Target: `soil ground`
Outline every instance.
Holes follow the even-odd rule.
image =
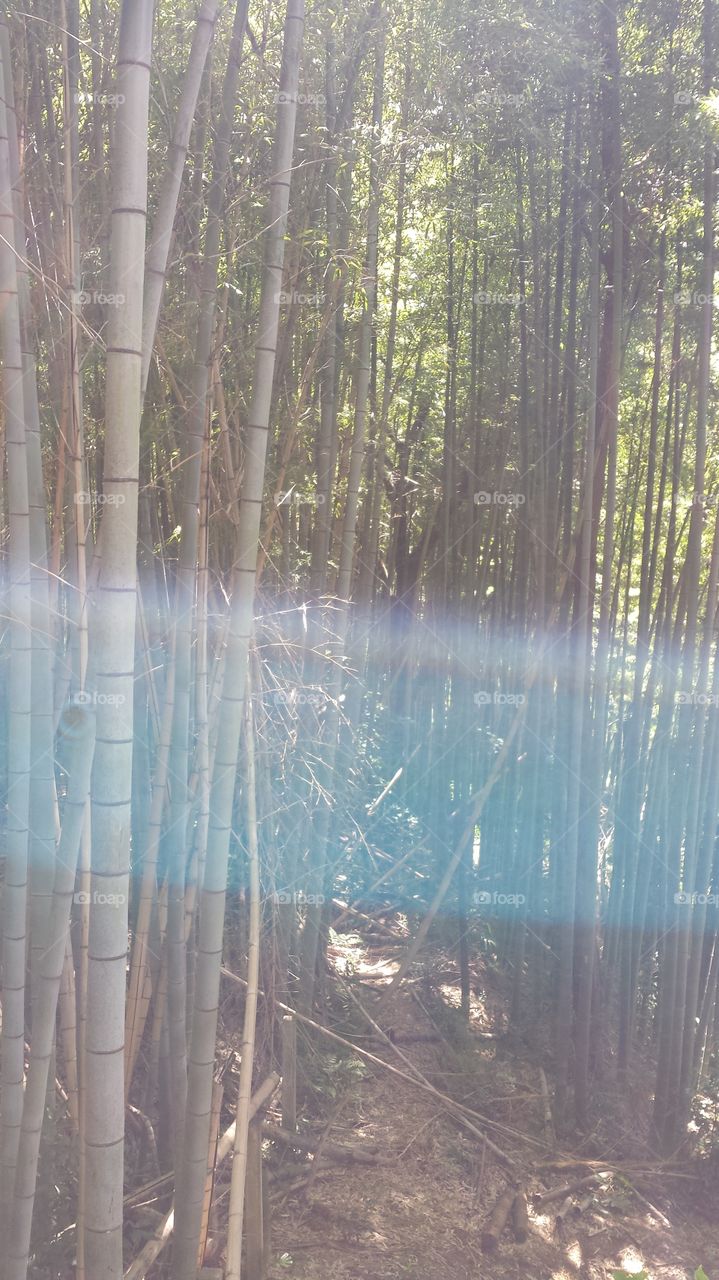
[[[456,1121],[443,1103],[377,1066],[364,1064],[359,1078],[340,1093],[328,1140],[376,1150],[389,1162],[375,1165],[319,1163],[307,1187],[277,1198],[273,1210],[270,1280],[591,1280],[610,1280],[616,1268],[654,1280],[689,1280],[701,1264],[710,1280],[719,1280],[719,1189],[704,1165],[694,1164],[674,1173],[619,1162],[583,1211],[556,1225],[556,1204],[539,1216],[532,1208],[531,1195],[580,1179],[590,1166],[561,1167],[574,1153],[543,1148],[543,1112],[537,1065],[529,1057],[503,1049],[490,1031],[498,1016],[486,983],[472,1010],[469,1047],[459,1058],[437,1032],[436,1014],[428,1010],[422,976],[404,982],[393,1007],[392,1026],[397,1048],[369,1035],[365,1046],[383,1060],[407,1071],[398,1049],[442,1092],[452,1092],[453,1078],[475,1073],[480,1087],[473,1093],[466,1080],[456,1080],[460,1095],[508,1129],[491,1131],[493,1141],[518,1162],[530,1204],[530,1235],[525,1244],[514,1243],[510,1224],[494,1254],[483,1253],[480,1238],[492,1207],[508,1182],[500,1161]],[[333,960],[339,974],[350,972],[352,989],[368,1009],[395,969],[397,953],[389,941],[371,942],[354,935],[344,939]],[[459,1004],[458,977],[450,962],[434,983],[447,1008]]]

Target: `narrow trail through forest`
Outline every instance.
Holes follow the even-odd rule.
[[[603,1181],[581,1213],[570,1212],[562,1223],[556,1217],[561,1201],[538,1213],[531,1198],[579,1179],[586,1170],[568,1166],[558,1149],[554,1167],[537,1167],[553,1159],[549,1152],[493,1134],[495,1142],[513,1156],[521,1170],[529,1202],[530,1231],[526,1243],[515,1243],[510,1222],[494,1254],[482,1252],[482,1233],[495,1202],[509,1183],[498,1161],[430,1095],[365,1062],[360,1079],[340,1094],[325,1138],[378,1153],[381,1164],[320,1165],[308,1188],[286,1198],[273,1212],[271,1280],[401,1280],[610,1280],[617,1269],[652,1280],[687,1280],[702,1264],[711,1277],[719,1259],[718,1186],[702,1183],[689,1171],[674,1178],[647,1173],[635,1181],[615,1175]],[[471,1057],[476,1058],[476,1089],[462,1079],[458,1093],[487,1114],[542,1142],[542,1104],[535,1061],[489,1029],[503,1022],[502,996],[488,985],[473,995],[470,1036],[474,1044],[460,1058],[464,1071],[455,1071],[457,1057],[439,1028],[436,1009],[427,1009],[430,994],[450,1008],[459,1006],[459,976],[449,961],[438,968],[434,957],[432,992],[426,973],[402,985],[392,1012],[392,1037],[404,1056],[442,1092],[454,1092],[452,1078],[471,1074]],[[395,951],[383,941],[365,941],[353,933],[331,957],[339,977],[347,973],[367,1010],[396,970]],[[375,1037],[365,1046],[388,1063],[407,1070],[390,1047]]]

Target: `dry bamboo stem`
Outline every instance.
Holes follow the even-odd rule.
[[[295,1019],[290,1015],[284,1015],[282,1021],[282,1076],[283,1080],[282,1089],[282,1125],[284,1129],[292,1133],[296,1132],[297,1122],[296,1093],[297,1059],[297,1039]]]
[[[523,1243],[527,1240],[529,1233],[529,1222],[527,1200],[524,1191],[520,1190],[516,1195],[514,1200],[512,1212],[513,1226],[515,1236],[518,1243]]]
[[[259,980],[259,958],[261,919],[259,858],[257,822],[255,757],[250,675],[248,670],[245,706],[245,721],[247,836],[249,869],[250,919],[248,947],[247,983],[236,1119],[236,1130],[228,1215],[226,1280],[240,1280],[242,1232],[245,1201],[245,1185],[250,1154],[249,1113],[252,1079]],[[261,1184],[261,1151],[258,1131],[252,1135],[253,1155],[256,1159],[259,1151],[260,1170],[254,1169],[250,1173],[253,1180],[259,1175]],[[261,1186],[259,1200],[261,1209]]]
[[[153,904],[157,890],[156,877],[163,814],[167,790],[167,779],[174,700],[174,680],[175,668],[172,653],[167,667],[165,699],[152,791],[148,829],[148,841],[144,859],[137,919],[131,958],[125,1025],[126,1047],[125,1051],[126,1097],[129,1093],[148,1011],[150,994],[148,985],[149,935]]]
[[[208,1152],[208,1166],[203,1207],[202,1224],[197,1262],[198,1271],[202,1266],[207,1240],[217,1155],[218,1140],[221,1111],[224,1088],[222,1081],[215,1081],[213,1085],[212,1114]]]
[[[492,1252],[496,1251],[501,1236],[504,1230],[513,1207],[516,1193],[513,1189],[507,1189],[501,1195],[494,1206],[487,1224],[482,1234],[481,1247],[484,1252]]]
[[[246,1160],[246,1196],[247,1222],[245,1235],[247,1274],[248,1280],[262,1280],[264,1272],[264,1236],[262,1182],[262,1147],[260,1121],[254,1121],[248,1126]]]
[[[147,1272],[171,1237],[174,1229],[174,1205],[157,1229],[155,1234],[124,1274],[123,1280],[143,1280]],[[280,1077],[273,1072],[258,1088],[252,1098],[250,1108],[251,1119],[266,1105],[280,1082]],[[215,1169],[226,1159],[234,1145],[236,1121],[233,1121],[220,1140],[217,1146]]]

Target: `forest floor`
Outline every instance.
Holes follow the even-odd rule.
[[[544,1147],[544,1117],[538,1067],[525,1046],[509,1046],[495,1030],[502,1022],[501,995],[484,979],[475,985],[467,1042],[458,1053],[444,1033],[441,1006],[449,1013],[459,1007],[459,975],[451,960],[435,954],[431,968],[402,984],[391,1013],[394,1048],[374,1035],[360,1042],[377,1057],[407,1073],[409,1060],[437,1088],[480,1110],[508,1130],[490,1130],[493,1141],[516,1161],[529,1201],[530,1231],[526,1243],[514,1243],[510,1222],[495,1253],[482,1252],[482,1232],[493,1206],[509,1182],[498,1158],[460,1124],[442,1101],[373,1064],[354,1059],[355,1079],[339,1084],[328,1140],[379,1152],[383,1162],[376,1165],[319,1163],[307,1187],[278,1199],[273,1210],[270,1280],[526,1280],[611,1280],[615,1268],[653,1280],[690,1280],[701,1264],[710,1280],[719,1280],[719,1178],[696,1162],[674,1172],[652,1170],[648,1161],[616,1161],[593,1195],[591,1188],[577,1193],[577,1199],[592,1195],[582,1212],[556,1222],[557,1202],[540,1214],[533,1211],[531,1196],[579,1179],[594,1167],[578,1152]],[[341,947],[333,948],[333,963],[366,1009],[372,1009],[396,968],[397,952],[390,939],[364,939],[343,934]]]

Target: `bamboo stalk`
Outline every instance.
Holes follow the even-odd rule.
[[[157,868],[163,815],[167,791],[167,780],[174,699],[175,664],[171,653],[168,660],[162,721],[152,786],[147,845],[144,858],[138,910],[134,933],[125,1019],[125,1093],[129,1094],[148,1011],[151,988],[149,982],[149,936],[152,912],[157,890]]]
[[[210,1213],[217,1156],[219,1130],[224,1087],[222,1081],[215,1081],[213,1087],[212,1114],[208,1152],[208,1161],[199,1249],[198,1248],[197,1269],[201,1269],[204,1258],[210,1219]]]
[[[61,732],[72,752],[68,765],[68,794],[64,806],[62,830],[58,850],[55,886],[48,927],[48,945],[41,959],[38,975],[37,1010],[23,1110],[11,1228],[7,1237],[6,1280],[26,1280],[30,1251],[30,1242],[42,1124],[54,1043],[55,1017],[66,951],[71,905],[75,883],[75,872],[83,829],[95,740],[95,717],[91,709],[81,704],[64,711]]]
[[[296,1093],[297,1071],[297,1041],[296,1022],[292,1015],[285,1014],[282,1019],[282,1127],[292,1133],[296,1132],[297,1124],[297,1104]]]
[[[71,938],[68,931],[59,997],[59,1027],[65,1071],[65,1079],[68,1097],[68,1110],[75,1133],[79,1136],[79,1121],[76,999],[74,961]]]
[[[202,0],[198,13],[188,63],[183,80],[182,94],[168,151],[167,167],[148,244],[143,309],[141,394],[144,400],[161,304],[183,171],[205,66],[217,16],[218,0]]]
[[[155,1234],[124,1274],[123,1280],[144,1280],[147,1271],[168,1242],[174,1231],[175,1213],[174,1206],[159,1225]],[[273,1073],[258,1088],[252,1098],[249,1113],[251,1120],[266,1105],[280,1081],[280,1077]],[[234,1148],[236,1121],[233,1121],[223,1135],[218,1144],[215,1165],[215,1171]]]
[[[10,91],[5,86],[13,74],[4,57],[0,59],[0,338],[2,355],[10,533],[9,544],[9,580],[10,648],[7,737],[9,747],[7,793],[7,843],[2,911],[2,958],[3,990],[0,1083],[0,1239],[7,1240],[20,1137],[23,1103],[25,1024],[26,925],[31,748],[31,600],[29,506],[25,424],[24,380],[16,256],[16,228],[6,103]],[[3,54],[9,46],[3,40]]]
[[[117,103],[113,133],[110,293],[119,301],[109,308],[105,389],[105,431],[103,461],[103,503],[92,633],[93,674],[97,687],[97,747],[93,773],[92,824],[93,853],[87,995],[87,1056],[85,1122],[86,1175],[84,1189],[84,1261],[89,1280],[119,1276],[122,1271],[122,1213],[125,1121],[124,1044],[129,881],[136,616],[139,441],[141,408],[142,314],[147,196],[147,149],[153,7],[152,0],[122,0],[116,72]]]
[[[286,18],[283,62],[278,99],[278,122],[273,158],[268,230],[265,237],[265,264],[260,303],[259,330],[255,351],[253,397],[245,439],[245,468],[237,536],[238,553],[233,574],[233,593],[224,677],[212,779],[207,857],[201,904],[195,996],[189,1056],[188,1115],[192,1120],[192,1133],[187,1133],[177,1182],[178,1244],[174,1259],[174,1280],[192,1280],[200,1230],[208,1131],[212,1055],[217,1025],[223,925],[231,821],[252,620],[256,561],[269,430],[292,161],[304,9],[303,0],[289,0]]]
[[[262,1143],[260,1123],[255,1121],[249,1125],[247,1137],[246,1166],[246,1250],[247,1276],[248,1280],[263,1280],[265,1268],[262,1178]]]
[[[229,1203],[226,1266],[226,1280],[240,1280],[241,1266],[242,1230],[245,1205],[245,1185],[251,1153],[254,1164],[250,1172],[253,1185],[247,1196],[247,1210],[261,1212],[261,1144],[257,1125],[250,1136],[249,1108],[251,1095],[259,977],[260,930],[261,926],[259,853],[258,847],[254,739],[250,678],[248,672],[245,705],[246,794],[250,913],[247,971],[247,982],[236,1118],[236,1129]],[[262,1271],[262,1247],[252,1255],[248,1234],[248,1268],[252,1280],[253,1265],[258,1265],[256,1280]],[[261,1220],[259,1225],[253,1223],[252,1230],[257,1230],[257,1239],[262,1240]]]
[[[192,696],[192,643],[197,567],[202,466],[208,421],[207,405],[216,307],[222,224],[221,213],[227,179],[238,76],[247,20],[248,0],[240,0],[236,8],[226,72],[222,90],[221,116],[216,139],[212,176],[207,199],[208,213],[201,273],[197,327],[190,393],[185,409],[181,445],[182,469],[180,524],[181,529],[174,623],[175,666],[174,710],[170,754],[170,796],[167,958],[168,962],[168,996],[167,1005],[172,1096],[174,1159],[177,1167],[182,1157],[187,1094],[187,958],[185,905],[187,849],[190,810],[188,745]],[[198,92],[201,66],[196,65],[196,83]]]

